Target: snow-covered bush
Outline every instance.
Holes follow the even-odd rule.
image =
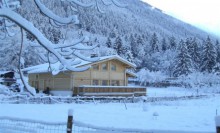
[[[140,82],[140,85],[147,85],[153,83],[157,83],[162,81],[166,79],[167,78],[162,72],[158,71],[152,72],[154,71],[150,71],[147,69],[142,69],[137,73],[138,77],[138,81]]]
[[[9,95],[10,93],[10,92],[9,88],[5,86],[0,84],[0,94]]]
[[[188,84],[193,88],[198,87],[207,86],[211,87],[212,86],[218,85],[220,80],[220,76],[213,73],[207,73],[196,72],[192,73],[187,76],[180,77],[179,76],[178,81],[183,83]]]

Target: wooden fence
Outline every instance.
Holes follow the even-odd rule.
[[[36,120],[26,119],[17,118],[5,117],[0,117],[0,132],[5,133],[11,132],[22,133],[215,133],[213,132],[204,132],[188,131],[162,130],[158,130],[154,129],[148,130],[141,129],[123,128],[105,127],[97,126],[74,120],[72,112],[72,110],[68,110],[68,117],[66,122],[48,122]],[[217,127],[217,131],[215,132],[219,133],[219,127]]]

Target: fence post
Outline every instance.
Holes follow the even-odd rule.
[[[68,110],[68,114],[67,127],[67,133],[72,133],[73,117],[73,110],[71,109]]]
[[[216,133],[220,133],[220,116],[216,116],[215,120],[216,124]]]

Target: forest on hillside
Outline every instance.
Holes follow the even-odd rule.
[[[52,24],[49,19],[44,17],[37,8],[31,1],[20,0],[21,7],[16,12],[20,13],[25,18],[31,22],[54,44],[58,44],[69,41],[74,38],[79,38],[84,35],[88,36],[90,40],[87,44],[89,46],[98,45],[99,47],[89,51],[83,51],[85,55],[96,54],[100,56],[117,54],[131,62],[135,63],[137,67],[133,72],[144,70],[152,72],[160,72],[167,77],[177,77],[186,76],[196,72],[218,74],[220,70],[220,46],[218,38],[172,17],[167,15],[160,10],[138,0],[126,0],[127,8],[122,8],[111,6],[106,7],[103,3],[99,3],[101,12],[93,8],[82,8],[76,5],[77,6],[72,7],[78,10],[70,9],[68,5],[66,5],[65,1],[55,1],[43,0],[42,2],[50,9],[60,16],[67,16],[70,14],[78,14],[80,23],[76,25],[71,25],[57,27]],[[1,40],[2,47],[0,48],[1,58],[0,68],[3,70],[16,70],[18,61],[19,33],[18,35],[12,37],[8,36]],[[38,55],[38,53],[46,54],[45,50],[31,47],[31,44],[36,43],[35,37],[26,31],[25,51],[22,56],[26,59],[25,67],[39,64],[43,62]],[[124,1],[120,0],[120,2],[124,3]],[[27,10],[31,8],[33,10]]]

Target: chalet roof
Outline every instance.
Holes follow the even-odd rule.
[[[112,56],[107,56],[99,57],[99,60],[95,62],[91,62],[82,60],[80,59],[75,59],[81,61],[81,63],[74,66],[72,67],[80,67],[88,65],[96,64],[102,62],[110,60],[117,60],[127,65],[127,67],[131,68],[135,68],[136,66],[136,65],[128,61],[117,55],[110,55]],[[29,73],[44,73],[49,72],[48,69],[49,71],[48,67],[49,69],[49,63],[45,63],[45,64],[38,65],[30,67],[23,69],[23,71],[27,71]],[[60,64],[58,61],[57,63],[53,64],[50,65],[51,69],[58,68],[59,68]]]
[[[0,74],[3,74],[11,72],[12,71],[0,71]]]

